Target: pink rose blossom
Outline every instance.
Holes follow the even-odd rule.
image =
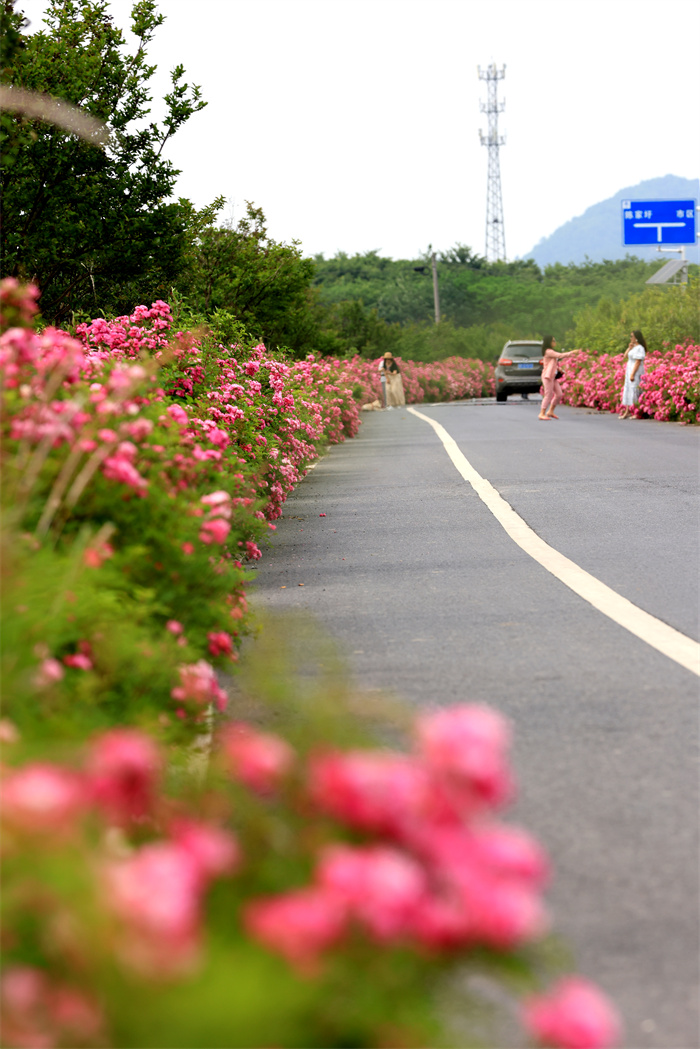
[[[171,829],[172,841],[185,851],[194,862],[204,882],[235,870],[240,862],[240,852],[238,844],[233,834],[214,826],[191,820],[177,820]]]
[[[228,522],[220,518],[203,522],[199,537],[200,541],[209,544],[213,542],[219,543],[223,543],[228,535],[231,527]]]
[[[94,798],[110,820],[117,825],[143,819],[153,812],[156,792],[162,765],[160,754],[157,747],[147,735],[135,729],[119,728],[109,731],[96,738],[91,745],[87,768],[88,775]]]
[[[396,849],[378,846],[366,848],[355,848],[340,845],[328,847],[322,852],[316,875],[318,884],[336,895],[379,941],[387,941],[401,936],[409,930],[411,920],[427,893],[427,880],[423,868],[412,858]]]
[[[173,634],[176,635],[182,634],[184,629],[183,625],[179,622],[175,620],[168,620],[166,623],[166,629]]]
[[[244,923],[250,935],[267,947],[280,954],[303,972],[312,973],[317,969],[319,955],[341,939],[346,927],[346,909],[334,893],[313,887],[250,902],[244,909]]]
[[[268,793],[276,788],[280,782],[289,772],[294,762],[294,752],[289,744],[278,736],[257,731],[246,724],[239,722],[227,726],[221,736],[221,750],[230,774],[251,789],[261,793]]]
[[[488,805],[501,805],[511,798],[513,790],[507,755],[510,742],[509,724],[501,715],[487,707],[464,705],[446,709],[420,717],[417,721],[417,735],[419,751],[438,777],[466,792],[465,802],[469,796]]]
[[[63,664],[69,667],[86,671],[91,670],[93,665],[91,659],[86,655],[82,653],[77,653],[75,654],[70,654],[63,657]]]
[[[87,808],[88,794],[83,780],[74,772],[46,763],[30,763],[15,771],[10,772],[2,782],[2,820],[14,829],[39,834],[62,834],[73,829],[76,821]]]
[[[180,684],[171,690],[171,696],[179,702],[191,702],[198,706],[205,706],[213,702],[219,711],[225,709],[227,702],[227,695],[218,685],[214,668],[204,660],[199,660],[196,664],[183,665],[178,668],[180,679]]]
[[[44,688],[62,679],[65,673],[59,661],[53,658],[47,658],[42,661],[39,669],[34,678],[35,685],[39,688]]]
[[[401,837],[410,828],[421,825],[430,810],[431,783],[426,771],[418,761],[411,757],[389,752],[350,751],[343,753],[333,753],[312,758],[309,764],[309,789],[312,799],[322,810],[360,829]]]
[[[199,958],[200,942],[202,872],[199,864],[186,849],[171,843],[157,842],[143,846],[131,856],[108,863],[103,870],[103,891],[107,907],[120,919],[121,927],[118,945],[119,954],[127,965],[143,975],[164,977],[184,975],[192,971]]]
[[[167,409],[168,414],[178,425],[186,425],[189,420],[187,413],[180,405],[170,405]]]
[[[575,976],[562,978],[547,994],[532,998],[524,1003],[523,1020],[527,1029],[541,1044],[559,1049],[611,1049],[620,1044],[622,1037],[622,1024],[613,1006],[596,986],[583,978]]]
[[[209,652],[213,657],[222,656],[222,655],[231,657],[234,653],[232,636],[226,632],[211,632],[207,635]]]

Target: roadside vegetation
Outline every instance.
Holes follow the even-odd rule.
[[[540,1045],[605,1049],[621,1039],[621,1024],[600,990],[575,975],[550,984],[572,965],[547,930],[548,858],[528,833],[501,820],[515,793],[509,755],[510,727],[496,712],[469,704],[407,722],[404,711],[371,716],[329,644],[310,632],[294,637],[254,621],[247,600],[254,567],[290,491],[325,448],[357,434],[361,406],[380,396],[375,357],[389,349],[400,359],[409,403],[481,396],[493,391],[492,361],[505,338],[579,322],[612,341],[628,315],[601,307],[598,284],[630,296],[643,273],[638,260],[540,271],[531,262],[491,266],[461,246],[438,259],[447,321],[431,325],[432,287],[421,267],[368,256],[315,261],[269,237],[263,212],[252,203],[238,223],[219,223],[223,198],[200,210],[172,196],[176,174],[161,152],[170,137],[206,103],[178,65],[159,121],[150,115],[148,45],[162,20],[151,0],[136,2],[129,41],[114,27],[106,0],[52,0],[47,31],[27,35],[19,7],[2,7],[2,84],[66,100],[106,124],[106,146],[13,103],[0,116],[5,223],[0,331],[3,493],[3,802],[5,966],[0,984],[5,1046],[19,1047],[247,1045],[342,1046],[456,1044],[445,991],[453,974],[480,973],[503,989],[513,1019]],[[663,396],[683,366],[691,383],[698,348],[661,348],[656,368]],[[467,1022],[479,1026],[486,1006],[468,1001]],[[242,659],[242,640],[258,637]]]

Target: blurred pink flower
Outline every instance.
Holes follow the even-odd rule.
[[[622,1024],[612,1004],[595,985],[580,976],[570,976],[562,979],[546,994],[529,999],[523,1005],[523,1021],[527,1029],[541,1044],[559,1049],[611,1049],[620,1044],[622,1037]]]
[[[240,862],[240,852],[238,844],[233,834],[214,826],[205,823],[182,819],[175,821],[170,830],[173,842],[185,851],[194,862],[204,882],[235,870]]]
[[[380,942],[403,936],[409,929],[413,916],[427,893],[427,878],[424,870],[417,861],[397,849],[381,846],[354,848],[349,846],[338,845],[325,848],[321,854],[316,873],[317,882],[347,905],[350,911]]]
[[[438,778],[466,791],[467,795],[487,805],[502,805],[512,797],[513,787],[508,761],[510,734],[508,722],[497,712],[485,706],[464,705],[449,708],[419,717],[416,724],[416,732],[419,751]]]
[[[216,518],[203,522],[199,536],[200,541],[209,544],[213,542],[219,543],[223,543],[228,535],[231,527],[228,522],[220,518]]]
[[[261,793],[268,793],[276,788],[280,782],[290,771],[294,762],[294,751],[286,741],[276,735],[260,732],[241,722],[227,725],[221,736],[221,750],[230,774],[251,789]]]
[[[118,825],[145,818],[153,812],[162,763],[158,748],[149,736],[135,729],[117,728],[100,735],[91,744],[87,764],[87,773],[94,799],[109,819]]]
[[[167,407],[167,413],[174,421],[180,425],[186,425],[189,420],[187,413],[181,406],[174,404]]]
[[[202,871],[199,863],[184,847],[168,842],[156,842],[143,846],[130,857],[109,862],[103,869],[103,891],[107,907],[120,919],[121,928],[118,940],[118,951],[125,963],[139,972],[154,977],[180,976],[191,972],[199,959],[200,945],[200,901],[202,886]]]
[[[199,706],[205,706],[210,703],[214,703],[219,710],[224,710],[227,703],[227,694],[219,687],[214,668],[204,660],[200,660],[196,663],[179,666],[180,684],[171,690],[171,696],[179,702],[191,702]]]
[[[309,763],[309,792],[314,802],[322,810],[360,829],[402,837],[411,827],[421,826],[430,810],[431,790],[430,779],[421,763],[412,757],[390,752],[350,751],[314,756]]]
[[[180,622],[171,619],[166,622],[166,629],[173,634],[176,635],[182,634],[184,629],[182,624]]]
[[[34,684],[39,688],[44,688],[53,683],[62,679],[65,673],[59,661],[53,658],[46,658],[42,662],[37,672],[34,677]]]
[[[232,636],[226,632],[222,631],[220,632],[210,632],[207,636],[209,653],[214,657],[223,655],[231,657],[234,653]]]
[[[63,657],[63,664],[69,667],[86,671],[91,670],[93,666],[92,661],[85,653],[76,653],[74,654],[70,654]]]
[[[72,830],[78,817],[85,811],[88,803],[88,794],[83,779],[72,771],[46,763],[31,763],[6,775],[2,783],[2,819],[9,826],[17,830],[40,834],[61,834]]]
[[[57,1045],[102,1044],[104,1039],[103,1018],[97,1005],[83,992],[62,984],[51,983],[44,972],[28,966],[9,966],[0,979],[0,1002],[3,1019],[3,1042],[21,1049],[53,1049]]]
[[[250,935],[270,949],[281,954],[290,962],[302,971],[310,974],[316,971],[320,953],[337,943],[341,939],[346,927],[346,909],[334,893],[330,893],[321,888],[311,887],[264,899],[254,900],[244,908],[244,923]]]

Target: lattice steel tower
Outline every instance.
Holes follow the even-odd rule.
[[[498,114],[505,109],[505,100],[499,103],[497,95],[499,80],[505,78],[505,65],[499,70],[493,62],[485,71],[478,67],[479,79],[487,81],[487,103],[480,102],[480,111],[486,113],[488,118],[488,131],[485,136],[480,129],[481,144],[488,147],[488,175],[486,221],[486,257],[488,261],[506,260],[505,237],[500,173],[499,150],[505,143],[505,136],[498,136]]]

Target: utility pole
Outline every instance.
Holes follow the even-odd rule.
[[[433,283],[435,320],[436,325],[440,323],[441,318],[440,311],[440,306],[438,280],[436,262],[436,253],[432,251],[431,258]]]
[[[478,67],[478,77],[487,82],[487,103],[480,103],[480,111],[487,114],[488,122],[488,131],[486,135],[479,131],[481,144],[488,147],[488,173],[486,223],[486,257],[488,261],[506,260],[505,239],[500,173],[499,148],[505,144],[505,137],[498,134],[498,114],[505,109],[505,100],[499,103],[497,95],[498,81],[505,77],[505,65],[499,70],[493,62],[485,71]]]

